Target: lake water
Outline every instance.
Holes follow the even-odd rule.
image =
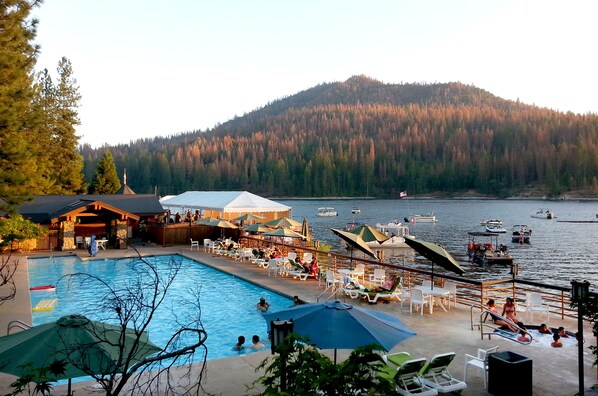
[[[402,199],[398,200],[277,200],[293,208],[292,213],[293,218],[300,221],[307,217],[314,238],[330,244],[337,251],[343,251],[343,246],[329,228],[341,228],[353,221],[374,225],[378,223],[385,224],[396,219],[402,222],[406,215],[434,212],[439,222],[410,224],[410,233],[420,239],[441,244],[449,251],[466,271],[465,277],[476,279],[493,279],[509,277],[509,268],[501,265],[484,267],[469,260],[466,249],[469,239],[468,231],[486,231],[480,224],[481,220],[501,219],[508,232],[499,236],[499,242],[508,246],[515,263],[519,264],[519,278],[568,287],[572,280],[587,280],[598,286],[598,223],[578,223],[560,222],[567,220],[597,221],[598,201],[492,200]],[[532,230],[531,244],[511,243],[511,231],[514,224],[527,224]],[[316,216],[317,207],[335,207],[339,216],[326,218]],[[531,218],[540,209],[551,209],[558,218],[550,220]],[[351,214],[353,207],[361,209],[361,214]]]

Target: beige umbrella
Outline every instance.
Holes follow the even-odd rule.
[[[238,226],[226,220],[220,219],[213,219],[213,220],[207,223],[207,225],[216,227],[225,228],[235,229],[239,228]]]
[[[266,223],[264,223],[268,226],[276,228],[285,227],[301,227],[302,223],[299,222],[295,220],[285,217],[284,218],[276,219]]]
[[[301,234],[296,232],[288,228],[276,228],[276,229],[263,233],[263,235],[270,236],[282,237],[297,238],[303,238],[305,237]]]

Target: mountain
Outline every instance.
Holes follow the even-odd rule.
[[[261,108],[226,122],[211,130],[183,134],[171,137],[140,140],[131,144],[110,147],[118,170],[127,169],[128,185],[139,193],[177,194],[189,190],[248,190],[258,194],[274,197],[372,196],[381,197],[397,197],[399,192],[407,190],[411,195],[435,192],[450,196],[471,192],[503,197],[531,190],[551,196],[560,196],[569,191],[598,191],[598,116],[558,112],[500,98],[484,90],[459,83],[415,84],[386,84],[364,76],[355,76],[344,82],[322,84],[268,104]],[[93,150],[88,147],[83,149],[87,180],[91,179],[97,159],[103,150]]]

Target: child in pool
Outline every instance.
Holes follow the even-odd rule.
[[[562,341],[559,339],[561,338],[558,333],[555,333],[553,336],[553,340],[554,340],[551,344],[551,346],[556,348],[563,347]]]
[[[542,323],[539,328],[539,333],[544,334],[552,334],[552,331],[548,328],[546,324]]]

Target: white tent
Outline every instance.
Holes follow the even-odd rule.
[[[171,212],[191,210],[193,211],[198,210],[216,212],[220,212],[223,218],[228,218],[223,214],[262,213],[282,212],[280,216],[276,216],[273,218],[289,215],[292,208],[290,207],[245,191],[188,191],[184,193],[173,197],[166,197],[160,200],[164,209],[170,209]]]

